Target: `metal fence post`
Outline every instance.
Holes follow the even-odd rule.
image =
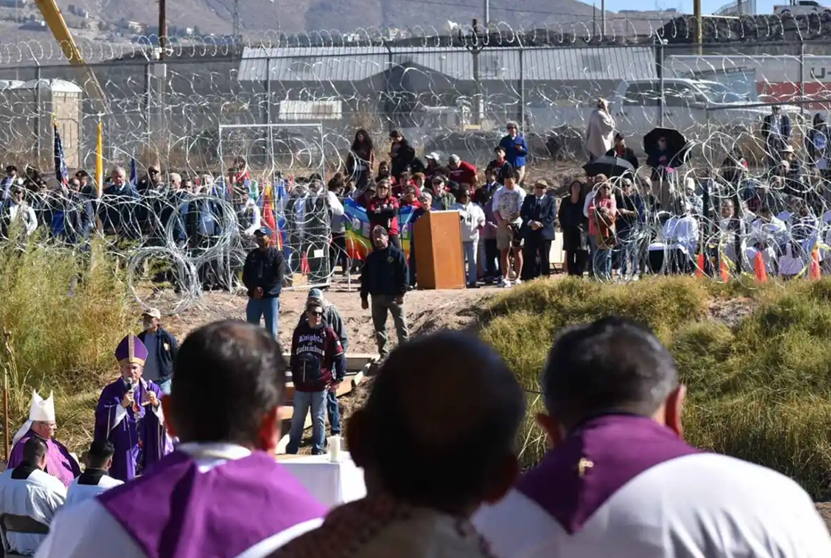
[[[524,63],[524,48],[520,44],[519,53],[519,76],[520,80],[519,84],[520,98],[519,123],[518,124],[519,130],[521,130],[523,134],[527,134],[529,130],[526,130],[526,97],[525,86]]]
[[[800,113],[804,123],[805,109],[805,78],[804,74],[805,58],[805,47],[804,38],[800,35],[800,69],[799,73],[800,79],[799,91],[800,99]]]
[[[660,93],[658,101],[659,114],[658,115],[659,119],[658,120],[659,127],[664,127],[664,111],[665,103],[664,80],[664,56],[665,42],[662,38],[657,38],[658,44],[658,61],[659,87]]]
[[[35,124],[36,130],[36,157],[37,165],[40,166],[40,161],[42,150],[42,142],[41,138],[42,134],[42,100],[41,89],[42,69],[39,62],[36,68],[36,86],[35,90],[36,98],[36,120]]]
[[[266,113],[267,133],[267,137],[269,168],[274,169],[274,151],[272,121],[272,94],[270,68],[270,56],[266,60]]]
[[[151,97],[152,93],[151,78],[151,63],[148,59],[144,65],[144,102],[145,136],[144,140],[147,144],[151,135]]]

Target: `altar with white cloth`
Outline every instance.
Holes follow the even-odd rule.
[[[300,481],[307,490],[321,503],[331,508],[341,504],[360,499],[366,496],[366,490],[363,470],[357,467],[347,452],[341,452],[341,460],[337,462],[332,462],[328,454],[316,456],[286,455],[281,455],[277,457],[278,462]]]

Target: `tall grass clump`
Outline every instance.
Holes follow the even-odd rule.
[[[689,393],[684,419],[687,439],[697,446],[768,466],[797,480],[814,498],[828,498],[831,479],[831,280],[793,282],[753,288],[736,284],[726,286],[690,278],[658,278],[624,286],[604,285],[583,281],[537,282],[494,298],[486,312],[481,335],[504,356],[529,394],[530,416],[521,435],[522,455],[526,467],[538,462],[547,446],[532,416],[541,409],[538,378],[555,333],[565,326],[611,315],[627,316],[650,326],[673,354]],[[734,320],[713,309],[727,305],[727,314],[742,310]]]
[[[101,389],[115,372],[113,350],[131,325],[128,310],[128,293],[114,260],[95,242],[86,252],[55,247],[44,248],[31,241],[24,248],[13,242],[0,243],[0,336],[0,371],[8,375],[10,437],[27,417],[33,388],[46,398],[51,390],[55,393],[59,440],[73,448],[79,448],[87,443],[93,424],[93,408]]]

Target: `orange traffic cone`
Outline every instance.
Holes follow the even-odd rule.
[[[811,257],[809,276],[810,280],[819,280],[821,277],[821,271],[818,254],[818,249],[814,246]]]
[[[761,251],[757,251],[756,255],[754,259],[754,270],[756,277],[758,281],[763,283],[768,281],[764,259]]]
[[[704,253],[698,253],[697,264],[695,274],[698,279],[704,276],[705,258]]]
[[[723,282],[728,282],[731,278],[729,269],[726,261],[723,256],[720,259],[720,272],[721,278]]]

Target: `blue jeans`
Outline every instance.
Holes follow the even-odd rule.
[[[341,434],[341,425],[339,407],[336,392],[330,391],[327,390],[327,398],[326,405],[329,418],[332,436]]]
[[[247,322],[256,325],[260,325],[261,318],[264,318],[266,328],[272,335],[276,339],[278,339],[278,323],[280,303],[279,297],[273,298],[263,298],[261,299],[249,298],[246,310],[246,316]]]
[[[477,265],[478,249],[478,240],[474,241],[463,242],[464,258],[467,264],[467,285],[476,285],[478,278],[478,269]]]
[[[313,429],[312,440],[312,454],[320,454],[324,452],[327,390],[316,392],[303,392],[295,391],[293,397],[293,412],[290,429],[290,438],[286,450],[287,454],[297,454],[302,439],[305,420],[306,415],[311,407],[311,413]]]
[[[611,279],[612,265],[612,250],[595,248],[593,252],[593,273],[595,278],[599,280],[603,280],[607,281]]]
[[[620,272],[621,276],[628,276],[638,273],[639,267],[639,242],[633,235],[625,238],[621,238],[621,249]]]

